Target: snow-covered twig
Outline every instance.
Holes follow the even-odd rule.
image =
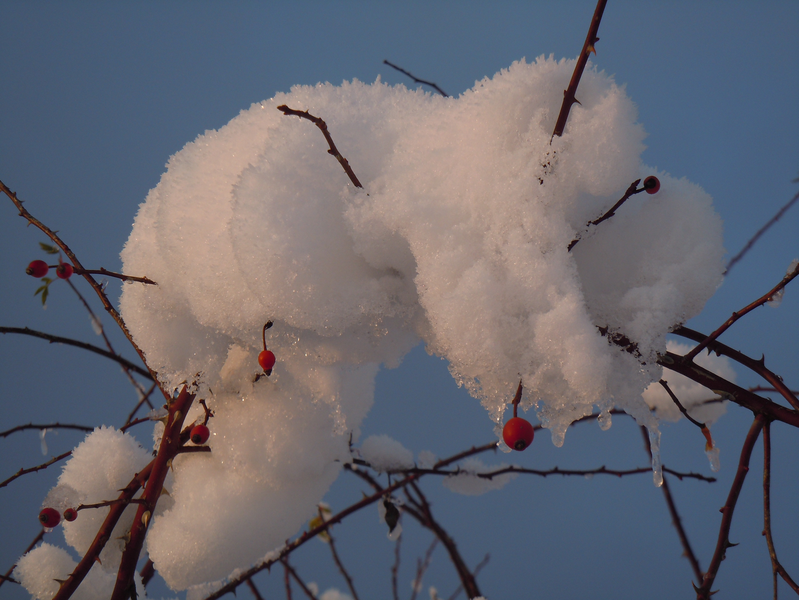
[[[143,503],[139,505],[131,527],[130,536],[123,553],[114,590],[110,600],[126,600],[130,595],[131,586],[136,586],[133,579],[151,517],[154,513],[163,488],[163,484],[170,468],[172,459],[177,455],[182,445],[188,440],[189,432],[182,432],[184,420],[195,398],[195,394],[190,392],[185,384],[178,397],[169,404],[169,411],[157,455],[153,461],[152,471],[142,495]]]
[[[591,226],[595,226],[608,219],[614,216],[617,209],[633,195],[645,191],[646,187],[637,188],[638,183],[642,180],[637,179],[630,185],[623,196],[606,212],[602,216],[586,224],[585,231],[587,231]],[[582,233],[572,240],[567,248],[570,252],[576,244],[582,239]]]
[[[736,503],[749,469],[749,463],[754,445],[767,418],[762,414],[757,414],[743,443],[737,471],[724,506],[720,510],[722,517],[716,548],[709,567],[702,580],[702,585],[698,588],[694,586],[697,593],[697,600],[709,600],[712,594],[711,589],[721,563],[725,556],[727,549],[734,545],[729,542],[729,534]]]
[[[771,447],[770,434],[770,423],[767,419],[763,426],[764,463],[763,482],[764,516],[764,534],[766,538],[769,554],[772,566],[772,572],[774,595],[774,599],[776,600],[777,596],[777,575],[779,574],[783,579],[791,588],[795,592],[799,595],[799,585],[792,579],[778,559],[777,556],[772,533],[771,523],[770,500]]]
[[[597,36],[598,31],[607,0],[598,0],[597,4],[588,33],[567,89],[564,92],[564,96],[561,108],[553,131],[552,138],[562,135],[571,107],[575,102],[579,103],[575,96],[577,88],[591,52],[596,53],[595,44],[599,39]]]
[[[387,60],[384,60],[383,63],[389,66],[402,73],[411,79],[416,83],[429,86],[436,90],[440,94],[444,97],[448,97],[448,95],[435,83],[423,80],[416,77],[409,72],[402,68],[398,66],[393,64]]]
[[[292,116],[297,116],[308,120],[312,122],[320,129],[329,145],[328,153],[335,157],[339,162],[353,184],[359,188],[363,187],[350,166],[346,158],[341,155],[336,146],[330,134],[325,121],[318,117],[313,116],[307,111],[299,111],[292,109],[285,105],[281,105],[276,108],[285,114],[283,115]]]

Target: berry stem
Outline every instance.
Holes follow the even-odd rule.
[[[264,326],[262,331],[263,347],[264,350],[267,350],[267,344],[266,346],[265,336],[266,330],[272,327],[273,323],[271,320],[266,322]]]
[[[515,418],[517,417],[518,405],[520,401],[522,396],[523,388],[522,380],[520,380],[516,393],[512,402],[513,406],[513,417]]]

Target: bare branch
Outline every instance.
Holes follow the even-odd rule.
[[[299,111],[292,109],[285,105],[281,105],[276,108],[286,115],[291,115],[306,119],[312,122],[320,129],[329,145],[328,153],[335,157],[339,162],[353,184],[359,188],[363,187],[354,173],[347,160],[339,152],[329,132],[327,125],[323,119],[313,116],[307,111]]]
[[[763,484],[764,514],[764,532],[772,565],[773,586],[774,592],[774,599],[777,600],[777,575],[779,574],[783,579],[791,588],[795,592],[799,595],[799,586],[793,580],[779,561],[777,556],[772,534],[770,504],[770,482],[771,458],[770,422],[766,421],[763,426],[764,461]]]
[[[423,577],[430,564],[433,552],[439,541],[437,538],[434,538],[431,544],[426,551],[424,559],[417,559],[417,570],[412,585],[412,592],[410,600],[415,600],[419,589],[421,586]]]
[[[729,262],[725,270],[724,275],[727,275],[734,265],[742,259],[744,255],[748,252],[764,233],[774,225],[799,199],[799,192],[794,197],[779,210],[747,243]]]
[[[712,560],[703,578],[701,587],[696,588],[698,600],[709,600],[712,593],[711,589],[721,563],[725,556],[727,549],[733,545],[729,541],[729,534],[736,503],[749,469],[749,463],[754,445],[766,420],[763,414],[758,414],[755,418],[746,437],[742,448],[737,471],[726,502],[720,510],[722,517],[717,544]]]
[[[310,590],[304,582],[299,576],[294,568],[290,566],[287,556],[280,559],[282,563],[287,572],[292,576],[301,588],[306,595],[312,600],[318,600],[314,593]],[[287,595],[290,599],[290,589],[287,584]]]
[[[8,333],[26,335],[47,340],[51,343],[59,343],[74,346],[98,354],[115,361],[124,367],[142,376],[152,380],[152,374],[115,353],[106,350],[94,345],[69,338],[54,335],[34,330],[27,327],[21,328],[0,326],[0,333],[4,334]]]
[[[143,352],[135,342],[123,319],[110,302],[103,288],[91,275],[87,273],[75,254],[57,234],[29,213],[17,196],[0,180],[0,190],[8,196],[17,208],[20,216],[39,229],[46,235],[61,249],[71,262],[74,269],[79,269],[83,272],[83,276],[94,290],[106,310],[112,317],[148,369],[153,381],[157,381],[157,373],[148,366]],[[167,401],[170,400],[169,392],[158,386]]]
[[[783,379],[765,367],[765,359],[755,360],[740,352],[717,341],[712,341],[707,344],[708,351],[727,356],[758,374],[771,384],[795,409],[799,410],[799,400],[796,393],[792,392],[784,383]],[[705,341],[708,337],[701,333],[686,327],[678,327],[672,333],[698,342]],[[759,391],[754,388],[751,392]]]
[[[685,357],[685,361],[690,361],[728,329],[738,320],[753,310],[765,304],[773,299],[775,295],[799,274],[799,264],[797,264],[792,271],[786,274],[778,284],[765,294],[739,311],[733,313],[728,320],[690,351]]]
[[[345,580],[349,588],[354,600],[360,600],[355,589],[353,581],[350,575],[344,566],[339,556],[335,546],[335,541],[332,535],[328,532],[329,537],[328,542],[334,561]],[[324,523],[324,516],[321,508],[318,509],[320,518]]]
[[[623,196],[605,213],[597,219],[586,224],[585,231],[587,231],[591,226],[595,226],[608,219],[614,216],[617,209],[633,195],[645,191],[646,187],[637,188],[638,183],[642,180],[637,179],[630,185]],[[574,238],[567,248],[570,252],[576,244],[582,239],[583,233]]]
[[[568,87],[564,92],[564,97],[552,136],[551,140],[556,136],[561,136],[564,130],[571,106],[577,101],[575,95],[577,88],[591,52],[596,54],[595,45],[599,39],[597,35],[599,27],[606,4],[608,0],[598,0],[598,1],[584,45],[576,63],[574,71]]]
[[[16,432],[31,429],[41,430],[50,429],[70,429],[89,432],[94,430],[94,427],[85,426],[73,424],[63,424],[59,423],[49,424],[36,424],[30,423],[25,425],[20,425],[6,431],[0,432],[0,438],[7,437],[7,436]]]
[[[262,596],[252,580],[248,579],[246,582],[246,584],[252,593],[256,600],[264,600]]]
[[[0,488],[4,487],[16,479],[26,474],[42,470],[55,463],[66,458],[72,454],[71,450],[35,467],[27,468],[28,469],[22,468],[12,476],[0,483]]]
[[[0,577],[0,587],[6,581],[13,583],[19,584],[20,582],[12,578],[11,575],[18,564],[14,563],[9,569],[6,574]],[[45,530],[43,528],[39,533],[22,553],[21,556],[23,556],[32,550],[43,538],[45,534]]]
[[[74,273],[79,275],[88,274],[97,274],[119,279],[126,282],[137,282],[152,285],[157,285],[156,282],[146,277],[147,276],[142,277],[126,275],[110,271],[104,268],[93,270],[91,269],[73,268]]]
[[[402,73],[411,79],[416,83],[429,86],[436,90],[440,94],[445,97],[449,96],[435,83],[423,80],[416,77],[407,71],[402,68],[398,66],[393,64],[387,60],[384,60],[383,63],[389,66]]]
[[[672,520],[672,523],[677,531],[683,550],[684,554],[690,563],[695,577],[698,582],[702,582],[703,572],[688,539],[687,534],[682,524],[681,518],[677,510],[676,505],[670,491],[667,479],[663,476],[662,488]],[[645,448],[650,458],[652,457],[651,446],[648,433],[645,427],[640,427],[643,436]]]

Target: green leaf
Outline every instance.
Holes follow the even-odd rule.
[[[61,251],[58,248],[51,245],[40,242],[39,244],[42,250],[49,254],[57,254]]]
[[[49,287],[45,286],[45,287],[42,293],[42,305],[44,306],[46,305],[46,301],[49,294]]]

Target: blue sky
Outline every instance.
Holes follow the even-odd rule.
[[[0,41],[0,178],[25,200],[30,211],[59,232],[85,264],[115,270],[139,203],[158,181],[167,159],[199,134],[221,126],[251,104],[297,85],[356,79],[413,85],[382,62],[385,58],[456,95],[522,57],[575,57],[581,48],[594,6],[594,2],[276,3],[29,3],[0,1],[4,33]],[[600,29],[595,63],[626,86],[648,134],[644,162],[699,184],[712,195],[725,224],[725,245],[732,255],[797,191],[799,171],[799,54],[796,50],[799,5],[794,2],[610,2]],[[473,567],[489,552],[491,559],[478,580],[486,597],[691,597],[690,574],[660,492],[648,477],[597,478],[520,478],[501,491],[474,498],[452,495],[435,480],[425,484],[437,513]],[[0,339],[0,373],[4,382],[0,430],[25,422],[122,423],[136,398],[114,364],[82,352],[8,334]],[[454,385],[443,363],[417,348],[398,369],[379,376],[375,407],[363,426],[364,435],[386,432],[415,452],[428,448],[442,456],[491,440],[491,425],[480,406]],[[45,312],[32,296],[37,284],[23,273],[44,237],[24,224],[9,201],[0,203],[1,326],[23,326],[95,342],[86,314],[64,286],[54,289]],[[704,312],[689,324],[707,333],[776,283],[799,252],[799,208],[793,208],[734,269]],[[751,415],[733,405],[712,431],[722,450],[720,482],[672,481],[672,489],[703,568],[710,561],[723,505]],[[518,461],[532,468],[628,468],[646,464],[640,435],[629,419],[616,418],[608,433],[588,424],[570,430],[563,448],[555,449],[544,432]],[[740,597],[764,597],[770,593],[770,567],[762,530],[761,454],[757,446],[731,535],[741,545],[729,551],[715,586]],[[796,390],[799,349],[797,291],[789,288],[780,309],[761,308],[725,333],[724,342],[766,362]],[[376,511],[367,511],[335,531],[363,598],[389,595],[393,548],[378,525]],[[0,489],[0,571],[4,572],[36,533],[39,503],[59,472],[53,468]],[[773,426],[775,465],[773,499],[778,552],[784,565],[799,565],[795,503],[797,436],[787,426]],[[664,426],[663,461],[672,468],[710,474],[698,432],[687,424]],[[0,478],[44,460],[36,432],[25,432],[0,440]],[[345,587],[321,544],[312,544],[293,559],[302,574],[322,587]],[[416,562],[430,542],[428,534],[406,524],[400,597],[407,597]],[[424,582],[448,595],[457,582],[441,547]],[[360,485],[344,473],[327,499],[339,510],[360,497]],[[61,454],[82,439],[79,434],[62,431],[47,437],[49,455]],[[272,596],[282,593],[282,573],[257,580]],[[5,584],[3,597],[24,598],[26,594]],[[739,368],[740,385],[761,383]],[[150,432],[137,431],[144,444]]]

